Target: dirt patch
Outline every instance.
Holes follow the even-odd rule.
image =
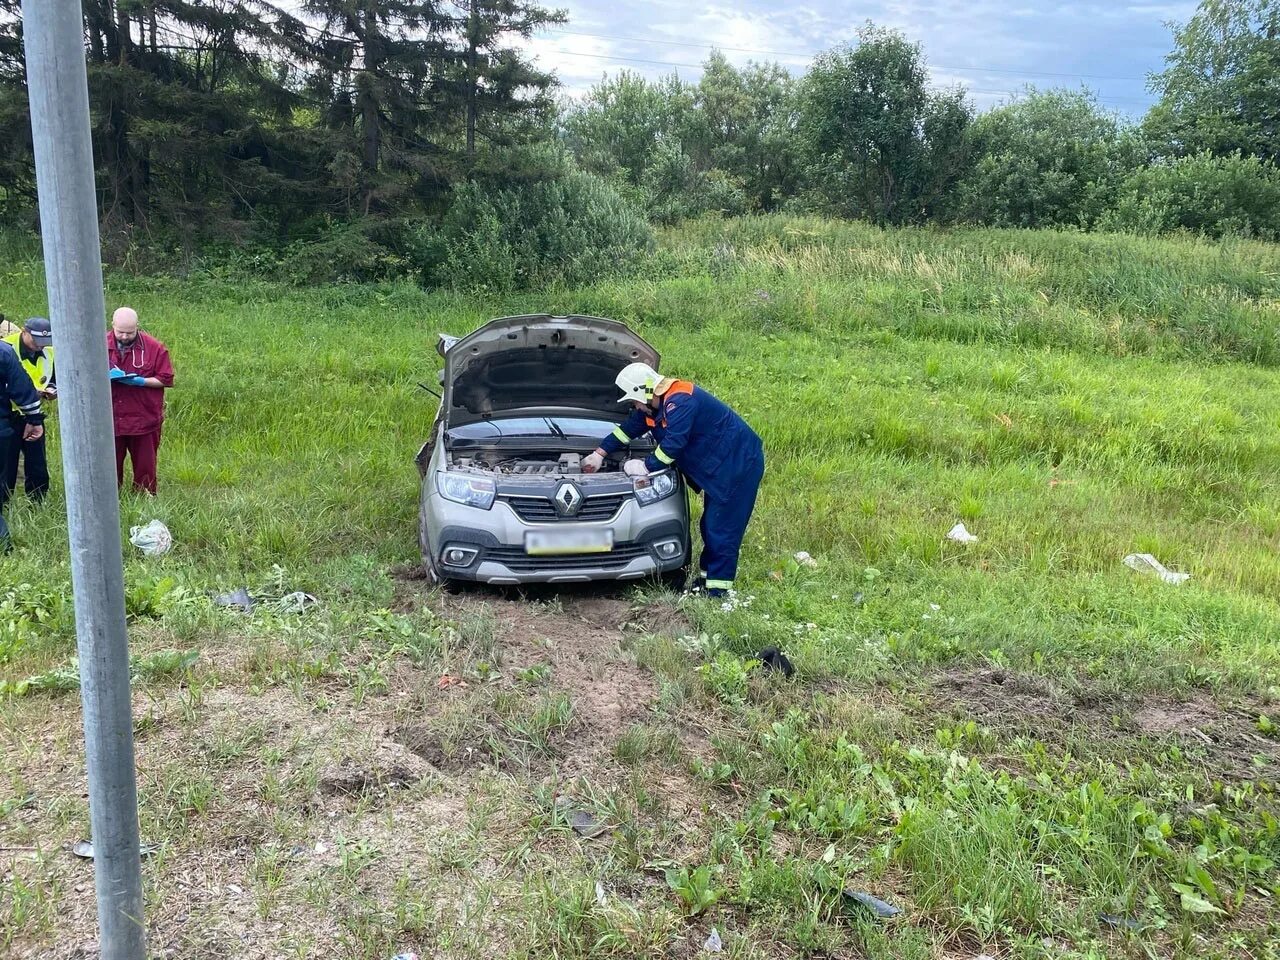
[[[1074,697],[1042,678],[999,669],[962,670],[944,675],[935,681],[934,688],[939,700],[986,718],[1028,719],[1067,716],[1076,712],[1079,707],[1092,711],[1096,705],[1088,702],[1078,704]]]
[[[1159,698],[1145,700],[1132,712],[1131,725],[1137,734],[1147,737],[1177,740],[1188,748],[1188,754],[1200,757],[1208,770],[1217,775],[1228,775],[1243,779],[1280,774],[1280,740],[1265,736],[1258,730],[1257,719],[1262,709],[1246,703],[1223,707],[1203,695],[1181,701]]]
[[[626,727],[647,717],[658,690],[654,679],[623,647],[623,626],[644,621],[644,614],[621,597],[588,593],[555,596],[548,601],[498,598],[458,597],[445,601],[449,615],[491,613],[497,624],[496,645],[506,672],[548,667],[550,688],[568,694],[573,706],[575,746],[593,753],[610,748]]]
[[[1072,729],[1102,741],[1124,744],[1138,738],[1171,739],[1179,742],[1189,756],[1197,757],[1211,776],[1244,779],[1280,774],[1280,741],[1262,735],[1257,727],[1257,716],[1265,710],[1247,703],[1224,706],[1201,694],[1182,701],[1158,695],[1123,700],[1086,687],[1068,690],[1043,677],[998,669],[972,669],[947,673],[935,679],[933,704],[946,710],[967,712],[987,723],[1034,728],[1038,736]]]
[[[393,739],[442,772],[453,773],[500,761],[500,757],[489,738],[479,736],[460,741],[448,742],[432,724],[413,724],[395,729],[390,735]]]
[[[419,775],[400,765],[394,765],[389,768],[361,765],[349,762],[321,773],[318,779],[319,790],[326,795],[351,797],[380,796],[391,790],[403,789],[416,783],[421,779]]]

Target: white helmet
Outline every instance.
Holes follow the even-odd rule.
[[[658,372],[646,363],[638,362],[626,366],[616,377],[615,384],[624,392],[618,403],[636,402],[649,403],[662,378]]]

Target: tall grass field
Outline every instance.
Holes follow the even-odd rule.
[[[771,217],[696,223],[668,232],[638,274],[588,287],[489,296],[393,286],[283,287],[204,274],[174,280],[107,275],[108,308],[130,304],[174,357],[157,498],[121,497],[142,827],[149,951],[169,957],[695,957],[717,940],[727,958],[1277,958],[1280,946],[1280,248],[1265,244],[1049,232],[885,230],[854,224]],[[664,371],[694,380],[734,406],[764,438],[769,466],[735,597],[724,603],[645,588],[441,596],[416,577],[417,452],[436,414],[437,332],[462,334],[495,316],[538,312],[595,314],[629,322],[662,352]],[[0,563],[0,953],[13,957],[90,956],[96,939],[92,865],[69,851],[89,830],[63,499],[37,506],[19,496],[7,509],[17,549]],[[47,310],[39,261],[14,251],[0,271],[0,310],[13,319]],[[175,549],[149,559],[127,543],[129,529],[154,518],[171,528]],[[1177,587],[1122,563],[1144,552],[1191,579]],[[210,597],[244,585],[260,602],[250,614],[217,606]],[[755,654],[779,646],[797,667],[792,679],[764,669]],[[277,600],[297,590],[320,601],[302,612]],[[961,521],[978,542],[945,537]],[[50,459],[61,477],[54,418]]]

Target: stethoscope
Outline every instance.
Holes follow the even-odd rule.
[[[139,337],[128,348],[129,362],[134,366],[135,370],[140,370],[144,368],[146,363],[145,346]],[[121,357],[122,363],[124,362],[125,354],[117,340],[116,342],[117,352]],[[141,362],[137,356],[140,347],[141,348]]]

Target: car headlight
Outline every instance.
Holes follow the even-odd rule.
[[[637,499],[641,505],[648,505],[662,500],[674,493],[677,485],[675,475],[669,471],[664,471],[644,477],[636,478],[634,482],[634,491]]]
[[[436,473],[436,483],[439,494],[447,500],[487,510],[492,506],[495,498],[496,487],[492,478],[442,471]]]

